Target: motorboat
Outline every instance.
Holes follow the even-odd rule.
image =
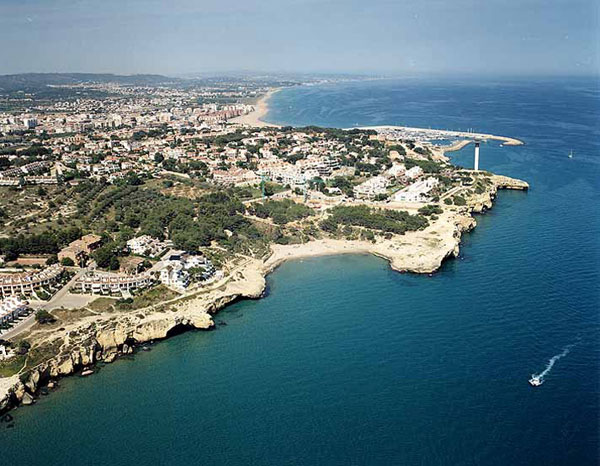
[[[530,380],[527,382],[529,382],[531,386],[536,387],[542,385],[543,381],[540,377],[532,374],[532,376]]]

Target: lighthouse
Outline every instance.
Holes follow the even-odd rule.
[[[475,141],[474,161],[474,170],[477,171],[479,170],[479,157],[480,145],[480,141]]]

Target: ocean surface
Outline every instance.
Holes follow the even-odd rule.
[[[379,81],[320,85],[287,89],[273,96],[268,120],[284,124],[338,126],[394,124],[481,131],[521,138],[527,145],[516,147],[482,146],[480,167],[529,181],[530,192],[501,192],[493,210],[477,218],[478,228],[464,236],[460,258],[448,262],[433,277],[394,273],[382,259],[361,255],[328,257],[286,263],[268,278],[268,296],[261,300],[240,302],[221,311],[216,320],[228,323],[210,332],[189,332],[155,345],[152,350],[104,367],[94,377],[63,379],[60,389],[31,407],[15,409],[15,429],[0,428],[0,463],[8,465],[161,464],[292,465],[595,465],[599,459],[600,329],[600,93],[597,81],[582,79],[522,81]],[[527,382],[532,373],[542,373],[552,357],[564,353],[545,375],[543,386],[532,388]],[[468,147],[452,156],[459,165],[472,167],[472,148]]]

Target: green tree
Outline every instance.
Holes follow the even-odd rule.
[[[44,324],[48,324],[56,322],[56,318],[46,310],[41,309],[36,312],[35,319],[37,323],[44,325]]]
[[[115,271],[113,270],[118,270],[120,266],[119,261],[117,257],[113,255],[110,259],[109,265],[109,269]]]
[[[66,266],[73,266],[75,265],[74,261],[71,258],[67,257],[63,257],[65,258],[61,259],[61,265]]]

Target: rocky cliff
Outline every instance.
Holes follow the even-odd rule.
[[[0,413],[21,403],[30,404],[41,386],[54,379],[71,374],[99,362],[111,362],[120,355],[131,353],[136,345],[166,338],[170,332],[181,327],[206,330],[214,326],[212,315],[227,304],[239,298],[259,298],[266,287],[261,267],[256,266],[258,261],[248,261],[226,279],[207,290],[184,297],[168,306],[162,305],[109,316],[83,318],[77,325],[68,326],[62,331],[54,332],[36,342],[35,348],[58,348],[56,353],[34,366],[22,372],[20,376],[0,379]]]

